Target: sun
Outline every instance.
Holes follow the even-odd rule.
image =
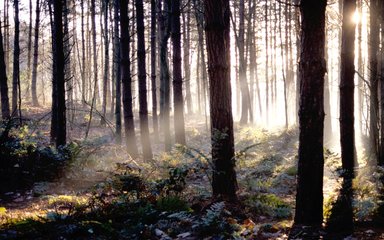
[[[361,20],[361,17],[359,12],[357,11],[355,11],[352,17],[352,21],[356,24],[359,24]]]

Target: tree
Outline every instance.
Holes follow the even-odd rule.
[[[63,40],[64,42],[63,25],[63,4],[61,0],[54,0],[53,4],[54,14],[53,18],[52,43],[53,75],[52,94],[53,98],[57,98],[53,101],[52,108],[52,118],[51,125],[55,130],[53,135],[51,134],[51,139],[55,141],[56,147],[58,147],[66,144],[66,117],[65,94],[65,62],[64,47]]]
[[[102,114],[103,116],[101,120],[101,125],[105,124],[106,112],[108,95],[109,91],[108,87],[109,85],[109,43],[108,16],[108,12],[109,0],[103,0],[102,3],[104,15],[104,63],[103,84],[103,95],[102,110]]]
[[[239,13],[240,20],[239,25],[239,31],[237,39],[237,44],[239,51],[239,76],[241,95],[241,115],[240,124],[248,124],[248,112],[250,118],[253,119],[252,112],[250,98],[249,88],[248,87],[247,76],[245,46],[245,5],[244,0],[240,0]]]
[[[152,114],[153,128],[155,141],[159,141],[159,128],[158,123],[157,102],[157,98],[156,77],[157,79],[156,72],[157,62],[156,60],[157,56],[156,51],[157,43],[156,45],[157,38],[156,40],[157,34],[156,28],[157,23],[156,18],[157,18],[156,11],[156,0],[151,0],[151,41],[150,45],[151,49],[151,83],[152,105]]]
[[[186,93],[186,99],[187,111],[189,115],[193,114],[192,102],[191,87],[191,80],[190,82],[191,77],[190,46],[190,41],[191,43],[190,36],[190,32],[191,28],[190,23],[190,18],[191,4],[189,3],[186,10],[182,12],[183,24],[183,47],[184,78]]]
[[[170,10],[170,0],[158,0],[158,18],[160,29],[159,28],[160,34],[159,42],[160,52],[160,105],[161,123],[162,129],[164,133],[164,143],[166,152],[171,150],[170,118],[170,76],[168,62],[168,41],[170,36],[170,32],[171,28],[170,23],[171,23],[169,15]],[[163,4],[163,9],[161,8]]]
[[[326,69],[326,65],[324,57],[325,35],[325,12],[327,1],[323,0],[314,1],[310,0],[302,0],[300,5],[301,17],[301,54],[299,66],[300,74],[300,97],[299,120],[300,131],[299,138],[299,151],[298,174],[296,203],[295,224],[299,225],[320,226],[323,220],[323,170],[324,166],[323,145],[324,111],[323,99],[324,77]]]
[[[138,70],[139,92],[139,108],[140,121],[141,139],[143,154],[144,159],[152,159],[152,154],[151,143],[149,137],[148,117],[147,96],[146,77],[146,73],[145,56],[146,58],[145,49],[144,22],[143,0],[136,0],[136,18],[137,22],[136,26],[137,28],[137,56],[138,60],[137,64]]]
[[[335,230],[349,234],[353,233],[353,209],[352,205],[353,197],[352,180],[354,176],[355,149],[354,138],[354,81],[355,69],[354,62],[355,34],[356,24],[351,20],[356,8],[356,0],[343,0],[343,7],[342,34],[341,52],[340,61],[341,59],[340,84],[340,132],[341,154],[343,173],[343,184],[338,201],[340,211],[335,211],[337,220],[331,224]]]
[[[113,58],[114,74],[115,80],[114,80],[116,87],[116,99],[115,112],[116,132],[116,142],[120,144],[121,142],[121,86],[121,82],[120,49],[120,45],[119,22],[119,0],[114,0],[114,37]]]
[[[36,0],[36,4],[35,9],[36,7],[35,14],[36,12],[35,21],[34,44],[33,51],[33,56],[32,73],[31,92],[32,98],[32,102],[33,106],[39,106],[38,98],[37,93],[37,71],[39,52],[39,40],[40,20],[40,1]]]
[[[133,112],[132,105],[132,82],[130,68],[130,58],[129,60],[130,52],[130,35],[129,31],[128,2],[127,0],[120,0],[120,34],[121,40],[120,44],[121,62],[121,79],[123,86],[123,99],[124,123],[126,143],[128,152],[132,158],[136,158],[138,155],[138,150],[136,142],[135,129]]]
[[[5,56],[3,46],[3,38],[1,28],[2,28],[1,24],[1,20],[0,22],[0,85],[1,103],[1,107],[2,119],[8,119],[10,116],[10,111],[8,93],[7,75],[6,73]]]
[[[20,92],[20,47],[19,43],[20,44],[19,38],[20,32],[19,27],[20,29],[19,14],[19,0],[14,0],[14,20],[15,28],[14,41],[13,62],[13,69],[12,90],[12,114],[17,114],[18,108],[20,112],[20,110],[18,107],[19,104],[21,104],[18,100]],[[20,118],[21,120],[21,115]]]
[[[370,164],[373,165],[377,164],[379,150],[378,121],[378,109],[379,105],[378,98],[378,63],[377,54],[379,46],[379,30],[380,32],[379,23],[378,13],[379,7],[379,0],[370,0],[370,30],[368,47],[369,69],[368,67],[370,73],[369,77],[370,87],[370,105],[369,109],[370,119],[369,124],[371,145],[371,149],[370,153],[371,155]]]
[[[181,52],[181,48],[180,17],[180,0],[172,0],[172,33],[171,35],[173,47],[173,85],[174,107],[174,120],[175,138],[175,142],[184,145],[186,144],[185,136],[184,115],[184,104],[182,88],[183,90],[182,65]]]
[[[225,199],[232,200],[236,199],[237,182],[236,177],[234,155],[234,147],[233,124],[231,100],[230,69],[230,15],[229,0],[205,0],[206,39],[208,56],[208,60],[210,92],[211,139],[212,147],[212,157],[214,168],[212,181],[213,197],[222,197]]]
[[[29,82],[31,79],[31,68],[32,50],[32,24],[33,26],[32,15],[33,11],[32,0],[29,0],[29,17],[28,36],[28,42],[27,47],[28,51],[27,56],[27,78]],[[28,95],[29,93],[29,85],[28,87]]]

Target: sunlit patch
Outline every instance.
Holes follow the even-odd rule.
[[[356,24],[359,24],[361,21],[361,17],[358,11],[355,11],[352,17],[352,21]]]

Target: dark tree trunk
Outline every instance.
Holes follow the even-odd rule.
[[[96,26],[96,8],[95,1],[97,0],[91,0],[91,5],[90,9],[91,15],[91,26],[92,42],[93,62],[93,87],[92,92],[93,90],[91,102],[90,116],[87,127],[85,139],[88,137],[90,126],[92,122],[94,108],[96,108],[96,100],[98,97],[98,68],[97,57],[97,53]],[[92,85],[91,83],[90,86]]]
[[[212,149],[212,158],[214,166],[212,186],[213,190],[213,196],[230,200],[236,199],[236,194],[237,184],[235,168],[234,149],[233,123],[231,101],[230,68],[230,9],[228,0],[205,0],[206,35],[210,88],[210,105]]]
[[[37,93],[37,71],[39,52],[39,41],[40,21],[40,1],[36,0],[36,6],[35,14],[36,12],[35,21],[34,44],[33,54],[32,75],[31,90],[32,98],[32,102],[33,106],[39,106],[38,98]]]
[[[241,93],[241,113],[240,124],[247,124],[249,119],[248,116],[252,116],[252,111],[250,105],[250,96],[247,79],[246,57],[245,56],[245,5],[244,0],[240,0],[239,13],[240,22],[239,23],[239,31],[237,45],[239,49],[239,77]]]
[[[183,54],[184,60],[183,58],[184,68],[184,78],[186,93],[186,98],[187,112],[190,116],[191,115],[193,114],[192,101],[191,89],[191,85],[190,78],[191,80],[190,51],[190,13],[191,9],[190,8],[191,4],[189,3],[185,12],[184,10],[182,14],[183,18]]]
[[[103,97],[102,110],[102,114],[103,116],[101,120],[101,124],[103,125],[106,123],[105,119],[106,117],[107,99],[109,99],[108,93],[109,93],[109,57],[109,35],[108,24],[109,26],[108,17],[108,12],[109,0],[103,0],[102,5],[103,3],[104,19],[104,63],[103,84]]]
[[[120,21],[121,41],[120,45],[121,49],[121,78],[123,86],[123,97],[124,119],[125,135],[128,154],[129,153],[133,159],[134,158],[138,157],[138,150],[136,142],[134,119],[132,105],[132,82],[130,68],[130,36],[129,32],[128,1],[126,0],[120,0]]]
[[[119,0],[114,0],[114,39],[113,56],[114,70],[113,68],[115,78],[114,82],[116,86],[115,114],[116,132],[116,141],[119,145],[121,142],[121,127],[122,123],[121,118],[121,85],[120,52],[120,45],[119,22]]]
[[[53,102],[57,103],[51,107],[57,109],[53,110],[51,111],[56,113],[52,116],[52,120],[51,124],[55,130],[55,136],[51,135],[51,139],[54,139],[56,147],[61,146],[66,144],[66,118],[65,95],[65,65],[64,46],[63,41],[64,37],[63,30],[63,4],[61,0],[54,0],[53,7],[54,7],[53,28],[53,34],[52,38],[53,42],[53,50],[52,54],[53,62],[53,81],[56,84],[51,84],[55,87],[51,90],[56,93],[52,95],[57,99]]]
[[[380,72],[381,70],[380,79],[380,129],[380,155],[378,161],[378,165],[380,166],[384,166],[384,48],[382,47],[381,46],[380,53],[380,61],[381,67]],[[381,15],[380,20],[381,18],[381,30],[382,28],[381,35],[381,44],[384,44],[384,14],[384,2],[380,2]]]
[[[145,48],[144,23],[144,19],[143,0],[136,0],[136,4],[137,36],[137,56],[138,60],[137,64],[138,70],[139,92],[139,111],[140,119],[141,141],[144,159],[153,159],[151,144],[149,137],[148,116],[147,96],[146,69]]]
[[[324,89],[324,77],[326,69],[326,65],[324,57],[325,35],[325,9],[327,4],[326,0],[320,0],[316,1],[308,0],[302,0],[300,5],[301,17],[301,56],[299,65],[300,77],[300,100],[299,121],[300,125],[299,146],[298,180],[296,200],[296,205],[295,224],[300,224],[314,226],[321,226],[323,219],[323,167],[324,169],[323,142],[324,112],[323,99]]]
[[[372,148],[370,152],[370,164],[373,165],[377,164],[379,149],[379,144],[378,115],[379,106],[378,97],[378,63],[377,54],[379,46],[379,17],[378,19],[379,0],[370,0],[370,27],[369,42],[368,46],[369,48],[368,52],[369,56],[369,67],[370,75],[369,79],[370,85],[370,123],[369,123],[371,146]]]
[[[180,0],[172,0],[172,32],[173,54],[173,85],[174,107],[174,120],[175,138],[175,142],[179,144],[185,145],[186,143],[185,137],[184,114],[184,104],[182,88],[183,88],[182,83],[183,83],[182,72],[181,46],[180,20]]]
[[[3,46],[3,41],[1,21],[0,22],[0,85],[1,103],[1,107],[2,119],[8,119],[10,116],[10,111],[8,93],[8,87],[6,69],[5,60],[5,56]]]
[[[19,24],[20,26],[19,17],[19,0],[14,0],[14,22],[15,26],[14,42],[13,63],[13,70],[12,91],[12,115],[17,114],[18,110],[18,105],[21,103],[18,103],[18,99],[20,90],[19,88],[20,82],[19,84],[20,78],[20,48],[19,43],[20,45],[19,36]],[[21,120],[21,116],[19,116],[20,118]]]
[[[171,145],[170,122],[170,78],[168,62],[168,40],[170,36],[170,20],[169,16],[170,8],[170,0],[164,0],[163,10],[161,10],[161,1],[158,1],[159,20],[160,28],[160,91],[161,95],[160,100],[161,124],[164,134],[164,138],[165,148],[166,152],[171,150]]]
[[[84,0],[81,0],[80,4],[81,10],[81,40],[82,54],[81,63],[82,67],[81,76],[82,102],[84,104],[86,103],[87,89],[86,71],[87,67],[85,63],[86,57],[86,50],[85,46],[86,42],[85,36],[84,17]]]
[[[353,233],[353,210],[352,203],[353,199],[352,180],[354,176],[355,148],[354,133],[354,81],[355,69],[354,62],[355,58],[354,54],[355,44],[355,34],[356,24],[350,20],[356,9],[356,0],[344,0],[343,3],[342,39],[341,48],[341,54],[340,58],[341,62],[340,83],[340,133],[341,153],[343,173],[343,180],[342,193],[339,199],[342,208],[338,215],[334,226],[337,231],[349,234]]]
[[[157,57],[156,50],[157,46],[156,41],[157,41],[156,37],[157,37],[156,27],[157,23],[156,19],[157,15],[156,10],[156,0],[151,0],[151,83],[152,105],[152,114],[153,128],[155,141],[159,141],[159,127],[158,123],[157,102],[157,91],[156,82],[157,76],[156,77],[157,68],[156,70],[157,62]]]

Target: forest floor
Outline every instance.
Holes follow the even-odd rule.
[[[55,181],[37,182],[29,189],[8,192],[0,196],[0,239],[204,239],[287,239],[293,220],[295,201],[297,162],[298,129],[270,131],[250,126],[242,127],[235,124],[236,169],[239,188],[238,193],[240,203],[233,205],[220,202],[213,203],[211,199],[210,135],[204,119],[193,116],[187,118],[186,128],[187,146],[175,146],[171,152],[163,153],[163,143],[152,140],[154,156],[153,160],[130,159],[124,147],[115,143],[112,123],[107,122],[107,126],[100,126],[100,116],[94,115],[88,138],[84,140],[89,115],[85,108],[69,115],[68,139],[76,144],[76,155],[66,166],[63,173]],[[375,193],[375,185],[365,174],[360,174],[356,181],[356,191],[355,214],[359,224],[354,235],[346,239],[384,239],[384,230],[367,225],[376,209],[378,197]],[[49,144],[50,115],[48,109],[28,107],[24,110],[24,119],[28,127],[25,138],[47,145]],[[337,153],[325,150],[326,158],[324,184],[324,213],[326,218],[330,216],[334,200],[341,185],[338,175],[340,159]],[[307,239],[301,236],[296,239]]]

